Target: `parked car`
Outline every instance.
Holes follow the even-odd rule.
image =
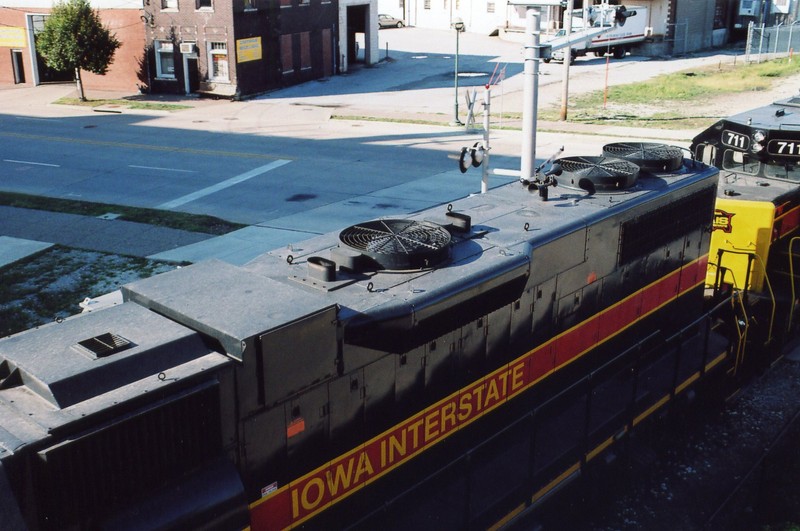
[[[392,27],[400,28],[404,26],[404,22],[402,20],[386,14],[379,14],[378,17],[379,28],[383,28]]]

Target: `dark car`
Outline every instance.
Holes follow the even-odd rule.
[[[379,28],[393,27],[400,28],[404,26],[404,22],[402,20],[389,15],[383,14],[379,14],[378,17]]]

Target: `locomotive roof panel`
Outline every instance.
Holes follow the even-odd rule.
[[[745,125],[751,127],[761,127],[765,129],[800,131],[800,98],[795,97],[785,99],[776,101],[771,104],[753,109],[731,116],[720,122],[721,123],[727,122],[737,124]]]
[[[353,327],[358,323],[392,319],[402,321],[400,327],[413,326],[430,315],[441,314],[494,290],[506,297],[519,296],[534,264],[530,263],[535,248],[601,220],[615,216],[674,190],[710,177],[709,167],[686,160],[687,166],[670,174],[649,175],[622,192],[590,195],[578,189],[561,186],[551,189],[549,201],[544,201],[517,183],[493,189],[490,193],[467,197],[450,204],[452,211],[469,215],[472,223],[468,232],[453,230],[447,257],[441,264],[409,270],[394,271],[337,269],[331,278],[314,278],[308,260],[336,263],[342,251],[338,232],[323,235],[266,253],[243,267],[238,267],[218,261],[200,263],[128,285],[123,291],[126,297],[219,340],[228,354],[240,360],[256,336],[310,314],[333,309],[341,322]],[[446,226],[450,224],[445,206],[441,206],[414,214],[406,219]]]
[[[137,304],[124,304],[104,310],[81,315],[4,338],[0,343],[0,403],[3,407],[3,417],[10,420],[4,427],[15,426],[13,433],[0,431],[0,446],[11,440],[24,441],[85,416],[108,407],[109,403],[120,403],[140,395],[143,388],[163,386],[189,375],[228,363],[228,359],[206,346],[199,334],[175,323],[167,321]]]
[[[719,186],[717,193],[718,197],[734,197],[740,200],[776,202],[780,202],[780,198],[786,194],[797,193],[798,183],[726,171],[722,170],[720,174]]]
[[[210,260],[133,283],[123,287],[123,295],[126,300],[131,300],[217,339],[229,355],[242,360],[249,341],[259,335],[308,315],[330,308],[333,303],[319,294],[302,289],[218,260]]]

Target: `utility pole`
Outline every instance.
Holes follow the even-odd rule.
[[[567,46],[564,53],[562,91],[562,95],[560,117],[560,121],[566,121],[568,116],[569,71],[572,60],[572,46]],[[574,0],[568,0],[566,10],[564,14],[564,28],[568,40],[571,36],[572,28],[572,15],[574,7]]]

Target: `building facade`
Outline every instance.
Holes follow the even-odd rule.
[[[650,37],[648,45],[639,49],[642,53],[655,56],[684,53],[727,44],[735,34],[734,29],[742,23],[737,14],[737,6],[747,3],[764,5],[769,2],[771,7],[763,8],[768,12],[789,11],[796,0],[703,0],[610,0],[610,4],[623,4],[629,9],[646,8],[647,26]],[[516,33],[520,41],[525,24],[524,17],[525,9],[509,5],[508,0],[379,0],[379,11],[403,19],[408,25],[436,29],[450,29],[454,19],[459,18],[464,22],[466,31],[490,35],[501,33],[513,38]],[[562,28],[564,8],[556,6],[541,6],[541,25],[543,33],[552,34]],[[574,0],[574,9],[580,9],[585,2]],[[589,4],[598,4],[601,0],[584,0]]]
[[[152,0],[145,9],[149,90],[158,93],[200,93],[225,97],[241,97],[259,93],[283,86],[332,75],[336,69],[334,50],[336,46],[337,6],[330,0]]]
[[[86,90],[110,90],[181,94],[197,93],[230,98],[247,97],[277,88],[346,72],[356,63],[375,64],[378,60],[377,0],[92,0],[91,4],[99,12],[101,21],[122,43],[106,76],[86,75],[83,79]],[[74,79],[74,72],[52,72],[36,52],[36,37],[52,7],[52,0],[0,0],[0,84],[36,85],[47,82],[66,82]],[[359,52],[357,41],[366,43],[365,49]]]
[[[58,72],[48,67],[36,50],[36,34],[42,30],[45,20],[52,8],[53,0],[0,0],[0,84],[36,85],[51,82],[66,82],[74,79],[74,72]],[[100,11],[102,22],[121,43],[107,74],[103,76],[82,72],[82,80],[86,91],[96,90],[135,91],[142,85],[141,68],[144,62],[145,36],[142,21],[142,0],[93,0],[92,5]]]

